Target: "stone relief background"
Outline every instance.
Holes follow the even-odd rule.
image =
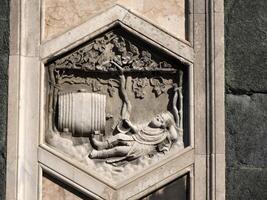
[[[91,17],[95,15],[116,4],[119,4],[131,10],[135,13],[151,21],[155,24],[167,30],[174,35],[184,40],[185,36],[185,23],[184,0],[115,0],[48,0],[44,0],[43,4],[44,4],[43,9],[45,14],[44,17],[45,20],[44,25],[44,30],[43,39],[49,39],[67,30],[84,22]]]

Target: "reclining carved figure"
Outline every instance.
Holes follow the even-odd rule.
[[[123,102],[122,110],[121,114],[123,118],[119,124],[123,125],[126,131],[121,131],[118,127],[119,133],[112,136],[105,141],[99,141],[92,134],[91,141],[92,145],[95,149],[90,153],[89,157],[93,159],[97,159],[116,158],[110,161],[111,163],[126,160],[133,160],[138,158],[144,155],[147,155],[153,152],[162,152],[164,153],[168,151],[174,146],[183,147],[183,132],[181,118],[181,113],[178,113],[177,106],[178,92],[181,99],[181,88],[174,84],[174,95],[172,104],[173,110],[173,114],[168,111],[159,114],[151,120],[148,124],[144,125],[135,125],[131,123],[130,118],[131,105],[128,99],[125,87],[126,84],[125,77],[122,70],[121,72],[120,79],[120,90]]]
[[[146,126],[140,127],[134,125],[128,120],[124,118],[124,122],[131,128],[125,133],[119,133],[109,138],[105,141],[98,141],[94,136],[91,140],[93,145],[97,150],[94,149],[89,156],[92,158],[96,158],[101,159],[115,157],[121,157],[117,160],[132,160],[148,154],[155,151],[164,153],[170,150],[173,145],[183,146],[182,135],[183,134],[182,130],[177,127],[174,121],[172,114],[169,112],[165,112],[160,114],[159,114],[149,122]]]

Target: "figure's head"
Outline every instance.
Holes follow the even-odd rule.
[[[170,126],[175,124],[173,116],[169,111],[165,112],[159,114],[155,117],[153,118],[149,124],[151,127],[156,128],[166,128],[170,127]]]

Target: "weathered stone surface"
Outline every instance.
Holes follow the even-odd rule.
[[[8,60],[9,44],[8,40],[9,34],[9,1],[7,0],[0,0],[0,56],[0,192],[0,199],[5,199],[5,186],[6,178],[5,180],[6,174],[6,138],[7,118],[7,94],[8,76],[7,72]]]
[[[0,3],[1,7],[0,5],[0,20],[3,19],[7,19],[5,20],[9,19],[9,0],[1,0]]]
[[[97,1],[91,0],[56,0],[58,1],[50,0],[45,0],[44,4],[45,6],[45,25],[44,38],[48,39],[84,22],[89,18],[101,12],[115,4],[119,4],[131,10],[139,15],[144,17],[175,35],[178,37],[183,38],[185,37],[185,27],[184,4],[184,0],[170,0],[166,1],[156,0],[106,0],[108,1],[101,0]]]
[[[229,200],[266,200],[267,198],[267,181],[266,176],[267,178],[267,172],[266,168],[264,169],[250,168],[252,169],[246,168],[238,169],[228,168],[227,171],[227,182],[226,186],[227,192],[226,199]]]
[[[226,56],[226,83],[227,89],[230,89],[235,92],[239,93],[243,91],[258,92],[267,91],[267,83],[266,79],[267,75],[267,25],[266,15],[267,5],[266,0],[258,0],[254,1],[248,0],[225,0],[225,34]]]
[[[254,94],[250,96],[246,95],[227,95],[226,98],[226,122],[227,126],[226,130],[227,134],[227,146],[226,151],[227,165],[228,167],[237,166],[267,167],[267,159],[266,161],[267,154],[267,139],[266,135],[267,131],[267,94]]]
[[[267,5],[265,0],[257,0],[253,1],[245,0],[225,0],[225,43],[226,93],[230,93],[226,98],[226,162],[227,166],[226,179],[226,199],[232,200],[233,199],[267,199],[266,188],[267,175],[266,170],[267,163],[266,159],[267,153],[266,141],[267,125],[267,83],[266,79],[267,75],[267,70],[266,66],[267,62],[266,56],[267,50],[266,35],[267,37],[267,26],[266,13]]]
[[[0,28],[1,26],[0,31],[0,55],[5,54],[9,52],[9,21],[5,20],[1,20],[0,18]],[[1,9],[0,12],[1,14]]]
[[[5,188],[6,166],[6,141],[7,119],[7,97],[8,77],[7,70],[8,62],[9,44],[8,40],[9,36],[9,1],[7,0],[0,0],[0,56],[0,192],[0,199],[5,199]]]

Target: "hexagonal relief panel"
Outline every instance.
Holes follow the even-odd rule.
[[[78,168],[83,165],[82,170],[106,184],[121,187],[126,184],[128,180],[144,172],[148,172],[157,164],[163,165],[169,162],[171,167],[165,178],[174,174],[177,169],[177,161],[172,160],[182,152],[187,152],[183,149],[190,146],[189,138],[190,104],[189,63],[176,52],[171,51],[155,41],[167,34],[155,28],[161,37],[147,38],[142,32],[140,27],[130,28],[120,21],[114,23],[81,41],[70,41],[74,46],[63,49],[60,54],[57,50],[51,53],[45,64],[45,89],[46,93],[45,130],[45,145],[52,149],[64,160],[73,160],[72,164]],[[184,43],[179,42],[178,51],[188,49]],[[180,170],[190,165],[193,161],[187,161]],[[47,44],[43,48],[53,43],[53,39]],[[55,43],[61,40],[60,36]],[[193,157],[192,152],[188,153]],[[185,155],[184,160],[188,160]]]
[[[158,162],[171,153],[181,151],[188,142],[188,135],[184,130],[187,120],[186,108],[188,95],[186,88],[188,87],[186,65],[176,58],[168,54],[119,26],[115,26],[101,34],[64,54],[50,60],[46,65],[47,87],[47,120],[46,143],[75,160],[93,168],[99,175],[116,182],[122,181]]]

